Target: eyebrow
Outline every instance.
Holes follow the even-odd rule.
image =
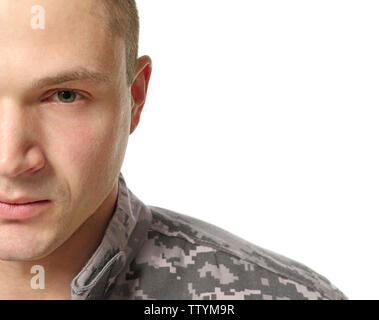
[[[111,78],[109,74],[90,70],[84,67],[80,67],[75,69],[60,72],[52,76],[48,76],[40,79],[33,80],[30,86],[31,89],[38,89],[71,81],[89,80],[94,82],[107,83],[111,82]]]

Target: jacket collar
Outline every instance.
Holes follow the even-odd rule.
[[[74,278],[71,283],[71,297],[73,300],[96,299],[105,299],[108,291],[120,273],[133,259],[146,238],[147,231],[151,222],[151,214],[150,209],[135,196],[127,187],[122,173],[120,171],[118,183],[118,192],[117,201],[113,215],[107,227],[103,238],[100,244],[86,264]]]

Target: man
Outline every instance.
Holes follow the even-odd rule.
[[[137,127],[145,101],[152,68],[151,57],[143,56],[137,59],[138,37],[138,14],[133,0],[39,0],[36,8],[34,0],[0,0],[0,202],[0,299],[348,299],[325,278],[302,264],[256,246],[210,224],[166,209],[146,205],[129,190],[120,172],[129,136]]]

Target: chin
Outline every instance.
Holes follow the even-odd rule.
[[[54,244],[54,238],[51,237],[47,238],[42,236],[42,234],[35,234],[26,232],[22,235],[10,234],[8,232],[4,232],[3,228],[0,227],[0,260],[11,261],[33,261],[41,259],[47,256],[55,249]]]
[[[44,249],[34,247],[32,243],[31,245],[27,246],[21,246],[23,247],[17,246],[13,246],[10,248],[3,245],[0,245],[0,260],[7,261],[35,261],[41,259],[45,256],[49,254]]]

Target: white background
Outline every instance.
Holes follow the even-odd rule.
[[[162,207],[213,223],[255,244],[299,261],[326,277],[351,299],[378,299],[378,231],[379,155],[378,150],[379,124],[379,36],[379,3],[375,1],[300,0],[296,1],[208,0],[137,0],[141,25],[139,56],[147,54],[153,59],[153,70],[147,99],[138,128],[130,137],[122,171],[128,186],[144,203]]]

